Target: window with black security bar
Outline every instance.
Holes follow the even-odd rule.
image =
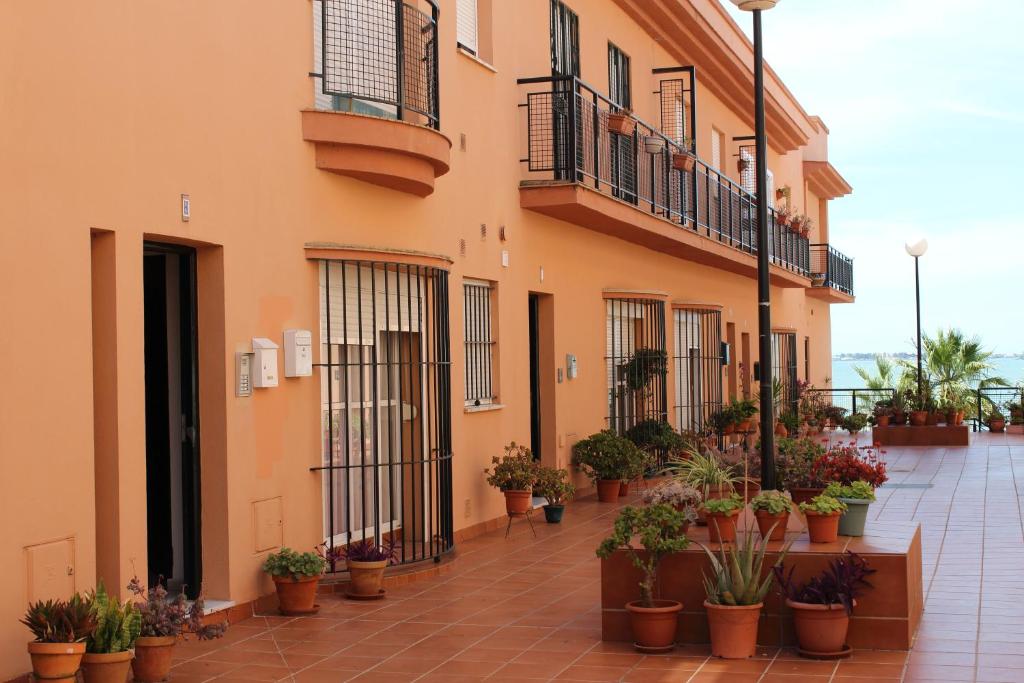
[[[773,393],[776,403],[776,415],[780,415],[790,412],[796,412],[798,396],[797,370],[798,372],[796,334],[791,332],[773,332],[771,336],[772,358]]]
[[[705,432],[710,426],[710,417],[722,409],[723,399],[722,372],[723,367],[721,325],[721,311],[713,308],[694,307],[690,308],[674,308],[673,313],[673,331],[675,371],[675,402],[674,409],[676,425],[680,431]]]
[[[610,134],[611,156],[611,173],[613,181],[613,194],[619,198],[632,203],[637,202],[637,180],[638,142],[635,130],[630,134]],[[631,111],[630,57],[615,45],[608,43],[609,99],[618,111]]]
[[[438,7],[434,0],[424,0],[430,8],[430,14],[400,0],[314,0],[314,25],[319,51],[316,57],[321,94],[317,98],[317,107],[388,117],[438,128],[439,118],[437,33]]]
[[[464,284],[465,370],[465,405],[470,406],[490,405],[495,399],[493,379],[493,359],[495,342],[492,333],[492,286],[489,282],[468,280]]]
[[[444,270],[421,265],[355,260],[324,260],[320,262],[320,343],[322,464],[310,469],[323,477],[324,539],[335,571],[336,549],[363,539],[395,542],[400,564],[438,558],[453,548],[450,353],[448,306],[448,274]]]
[[[619,434],[624,434],[639,423],[653,420],[668,421],[666,380],[668,369],[664,304],[661,300],[638,298],[606,298],[606,370],[608,386],[608,427]]]

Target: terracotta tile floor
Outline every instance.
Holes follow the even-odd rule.
[[[1021,498],[1024,494],[1024,437],[978,434],[969,448],[890,449],[887,456],[892,485],[883,488],[870,514],[875,518],[922,523],[926,609],[913,652],[863,651],[838,664],[801,660],[790,651],[764,648],[754,660],[733,662],[709,658],[706,646],[679,647],[671,656],[642,656],[625,644],[600,642],[599,565],[593,550],[609,528],[617,507],[583,499],[572,504],[562,525],[545,525],[540,511],[536,540],[524,522],[516,520],[510,540],[498,532],[462,543],[453,569],[442,576],[391,589],[386,602],[358,603],[323,595],[321,614],[312,618],[255,617],[233,626],[225,639],[208,643],[189,642],[179,646],[172,681],[291,681],[321,683],[347,681],[444,683],[561,681],[696,682],[899,681],[1024,682],[1024,622],[1019,605],[1024,597]]]

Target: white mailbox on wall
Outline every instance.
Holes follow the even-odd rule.
[[[312,375],[312,339],[310,330],[294,329],[286,329],[284,335],[285,377],[303,377]]]
[[[258,388],[278,387],[278,368],[277,353],[278,345],[266,338],[253,338],[252,343],[254,355],[252,371],[252,387]]]

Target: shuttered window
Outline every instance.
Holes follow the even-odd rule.
[[[457,42],[462,47],[476,55],[478,51],[478,11],[477,0],[457,0],[456,9]]]
[[[494,340],[492,333],[492,284],[486,281],[464,280],[465,361],[466,372],[465,389],[465,404],[471,406],[491,404],[495,398],[493,375]]]
[[[723,134],[718,130],[712,127],[711,142],[711,152],[712,166],[716,171],[720,171],[722,167],[722,142]]]

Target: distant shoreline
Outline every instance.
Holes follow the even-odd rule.
[[[839,354],[832,357],[832,361],[871,361],[877,356],[882,356],[895,359],[902,359],[911,360],[916,358],[915,354],[911,352],[899,352],[893,353],[889,352],[865,353],[859,352],[857,353]],[[1024,359],[1024,353],[1009,354],[1001,353],[993,353],[990,358],[997,359]]]

